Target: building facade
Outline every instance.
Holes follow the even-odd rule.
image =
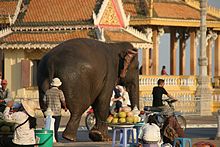
[[[196,50],[199,43],[198,39],[200,35],[199,29],[200,25],[200,6],[198,1],[190,0],[88,0],[84,1],[80,0],[62,0],[62,3],[58,0],[49,1],[41,0],[2,0],[0,5],[4,5],[5,10],[1,12],[2,17],[0,22],[7,27],[3,27],[0,36],[0,48],[4,55],[2,70],[5,79],[9,81],[9,87],[14,98],[38,98],[38,93],[36,83],[36,72],[39,61],[44,54],[59,44],[69,39],[78,38],[91,38],[106,42],[114,42],[127,41],[132,43],[136,48],[141,49],[142,55],[142,74],[140,77],[140,97],[144,98],[141,103],[144,105],[149,103],[142,102],[147,98],[150,97],[152,88],[156,83],[157,78],[163,78],[166,80],[167,88],[171,93],[177,97],[195,97],[198,74],[196,70],[198,63],[198,55]],[[207,46],[208,68],[208,75],[213,78],[214,84],[210,83],[210,88],[213,94],[219,94],[218,89],[220,85],[220,10],[216,8],[207,6]],[[170,75],[161,77],[159,69],[159,55],[160,37],[166,33],[170,35]],[[186,42],[188,39],[190,43],[190,57],[186,57]],[[190,60],[190,76],[186,76],[186,60]],[[179,61],[177,61],[177,52],[179,52]],[[215,69],[213,74],[211,69],[213,65]],[[6,17],[6,10],[11,12]],[[213,47],[214,45],[214,57],[212,56]],[[215,57],[215,63],[211,62]],[[177,67],[179,67],[179,73],[177,73]],[[220,100],[220,96],[216,97]]]

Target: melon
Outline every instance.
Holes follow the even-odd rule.
[[[113,124],[117,124],[119,119],[117,118],[113,118],[112,123]]]
[[[134,116],[133,118],[133,122],[136,123],[140,122],[140,117],[138,116]]]
[[[108,122],[106,123],[111,123],[114,117],[111,115],[109,115],[106,121]]]
[[[121,112],[118,113],[119,117],[121,118],[125,118],[126,116],[126,112],[121,111]]]
[[[133,116],[133,112],[128,112],[126,113],[127,117],[129,117]]]
[[[119,121],[119,123],[125,123],[126,122],[126,118],[120,118]]]
[[[126,122],[131,123],[133,123],[134,120],[133,115],[132,117],[128,117],[126,118]]]

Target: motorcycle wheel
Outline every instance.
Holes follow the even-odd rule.
[[[182,129],[185,130],[186,128],[186,120],[183,116],[179,115],[177,116],[176,117],[176,118]]]
[[[93,128],[96,123],[96,117],[95,119],[94,113],[88,113],[86,116],[85,120],[85,124],[87,129],[90,130]]]

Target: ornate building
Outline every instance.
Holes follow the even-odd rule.
[[[198,65],[197,61],[198,57],[196,50],[198,44],[200,20],[200,7],[198,2],[193,0],[85,0],[62,0],[62,2],[58,0],[49,1],[41,0],[1,0],[0,5],[4,5],[0,11],[0,19],[0,23],[7,27],[1,27],[0,42],[0,48],[4,53],[4,64],[3,73],[8,82],[14,98],[26,97],[30,97],[34,98],[38,97],[36,85],[36,71],[37,65],[41,57],[48,51],[63,41],[74,38],[92,38],[107,42],[129,41],[136,47],[142,50],[142,76],[140,76],[140,95],[143,99],[142,104],[148,104],[146,98],[150,97],[152,88],[156,83],[157,79],[161,78],[159,74],[159,53],[160,37],[166,33],[170,33],[170,76],[163,76],[166,82],[167,88],[171,93],[177,97],[194,99],[197,85],[197,75],[196,68]],[[212,76],[214,80],[214,88],[213,90],[210,82],[210,88],[213,94],[219,93],[218,88],[220,85],[220,27],[220,10],[209,6],[207,9],[207,37],[208,75]],[[186,41],[190,39],[190,57],[186,57]],[[185,76],[186,70],[186,60],[190,60],[190,76]],[[212,46],[214,45],[215,64],[212,61]],[[215,66],[215,73],[211,73],[211,66]],[[195,105],[190,105],[190,109],[195,110]],[[179,50],[179,62],[176,55]],[[177,66],[179,66],[179,73],[177,73]],[[216,98],[220,100],[220,95]],[[218,101],[215,105],[217,109]]]

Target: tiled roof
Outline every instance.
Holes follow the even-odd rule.
[[[7,1],[1,0],[0,3],[0,16],[3,15],[14,15],[16,8],[18,0],[17,2],[17,0],[13,1]]]
[[[27,11],[23,21],[26,22],[52,22],[61,21],[77,21],[88,20],[92,18],[92,12],[94,9],[96,4],[96,0],[31,0]]]
[[[133,17],[137,16],[137,11],[135,7],[136,7],[134,3],[125,3],[123,4],[126,16],[130,14],[130,16],[134,16]]]
[[[107,42],[122,42],[124,41],[136,43],[141,43],[146,42],[142,40],[127,32],[120,30],[114,30],[116,31],[109,30],[105,30],[104,35]]]
[[[200,11],[196,9],[182,3],[167,3],[163,2],[159,3],[160,2],[153,4],[154,12],[156,13],[157,17],[168,18],[185,19],[200,19]],[[209,15],[207,17],[208,20],[216,20],[216,18]]]
[[[4,43],[29,43],[33,42],[37,43],[52,42],[50,43],[57,42],[62,42],[69,39],[78,38],[90,38],[89,35],[89,31],[91,30],[75,30],[77,31],[65,32],[20,32],[19,34],[19,32],[11,34],[3,38],[2,38],[1,42]]]

